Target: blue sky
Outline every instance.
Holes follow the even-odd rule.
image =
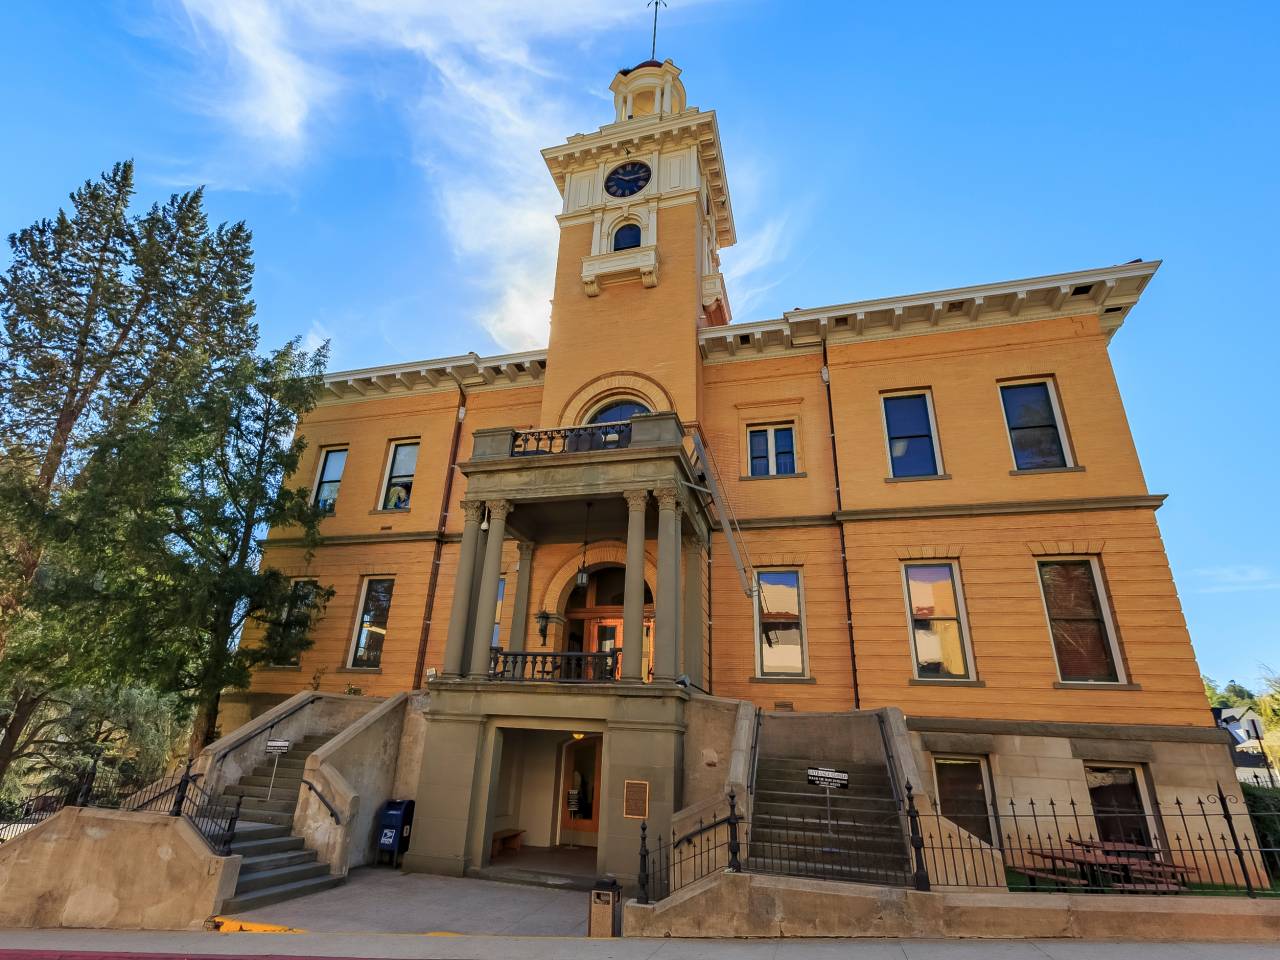
[[[682,66],[691,104],[719,112],[740,243],[724,256],[736,320],[766,319],[788,309],[1159,258],[1166,263],[1111,347],[1150,489],[1172,495],[1158,515],[1203,670],[1217,679],[1256,682],[1263,662],[1280,671],[1280,525],[1276,519],[1277,256],[1280,252],[1280,59],[1275,54],[1280,8],[1269,0],[1217,6],[1187,3],[850,3],[669,0],[657,51]],[[0,6],[5,148],[0,155],[0,229],[7,233],[55,210],[75,184],[127,156],[136,159],[141,201],[203,183],[215,219],[245,219],[256,234],[258,316],[267,341],[330,339],[337,368],[468,352],[490,353],[544,344],[558,201],[537,150],[611,119],[608,85],[616,68],[648,58],[649,20],[642,0],[467,0],[166,0],[123,2],[12,0]]]

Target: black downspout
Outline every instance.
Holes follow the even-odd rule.
[[[446,475],[440,510],[424,614],[424,618],[417,655],[412,690],[421,689],[424,675],[425,658],[433,617],[445,533],[461,432],[466,413],[466,394],[460,382],[457,387],[459,395],[451,441]]]
[[[826,336],[822,340],[822,374],[825,390],[836,500],[836,519],[839,538],[842,578],[846,615],[846,622],[851,663],[851,675],[855,709],[860,709],[860,696],[854,634],[852,623],[852,609],[844,523],[839,516],[843,509],[839,462],[836,442]]]

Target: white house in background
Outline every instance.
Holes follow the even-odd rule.
[[[1260,781],[1267,785],[1280,786],[1280,772],[1265,751],[1263,741],[1264,733],[1262,717],[1250,707],[1212,707],[1212,712],[1218,725],[1231,733],[1233,739],[1232,750],[1238,779],[1243,782]]]

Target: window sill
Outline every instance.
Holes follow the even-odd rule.
[[[1079,690],[1090,690],[1094,689],[1111,690],[1139,691],[1143,689],[1141,685],[1136,683],[1107,682],[1071,681],[1066,682],[1058,681],[1053,684],[1054,689]]]
[[[794,479],[807,477],[807,472],[797,472],[788,474],[773,474],[752,476],[750,475],[743,475],[739,479],[743,481],[778,480]]]
[[[952,478],[950,474],[940,474],[904,477],[886,477],[884,483],[893,483],[938,480],[947,480]]]
[[[1009,471],[1009,476],[1016,476],[1046,474],[1071,473],[1076,472],[1085,472],[1086,467],[1077,465],[1078,466],[1023,469],[1014,469]]]
[[[383,671],[381,667],[363,667],[343,666],[337,668],[336,672],[341,673],[374,674],[381,674]]]
[[[258,668],[259,670],[274,671],[297,672],[301,670],[301,664],[264,664]]]
[[[932,678],[911,678],[908,685],[935,686],[949,686],[979,688],[986,687],[985,681],[979,680]]]
[[[412,507],[400,509],[377,509],[369,511],[369,516],[403,515],[410,514]]]
[[[816,679],[812,677],[788,676],[751,676],[748,682],[757,683],[773,683],[796,684],[816,684]]]

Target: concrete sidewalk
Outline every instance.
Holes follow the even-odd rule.
[[[458,937],[399,934],[254,934],[174,933],[71,930],[0,930],[0,960],[31,957],[34,950],[41,960],[52,960],[62,954],[78,960],[116,955],[190,957],[426,958],[430,960],[735,960],[1280,960],[1280,946],[1217,944],[1111,944],[1074,941],[987,941],[785,940],[593,940],[553,937]]]

